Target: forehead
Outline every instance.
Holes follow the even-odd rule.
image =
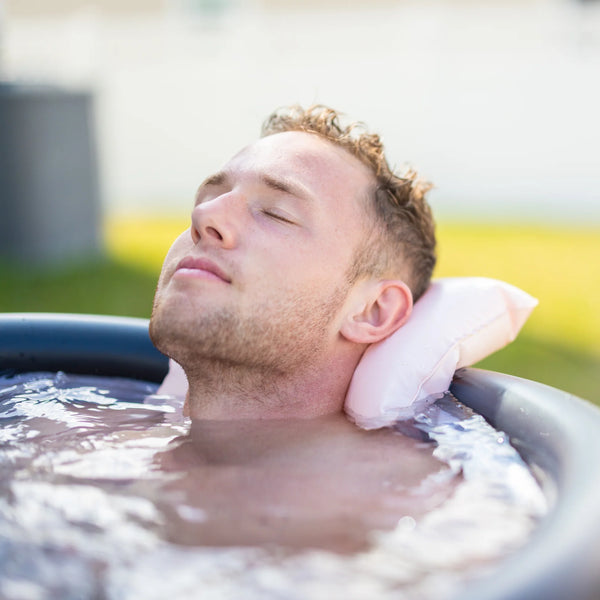
[[[315,134],[293,131],[275,134],[262,138],[242,150],[225,165],[224,171],[236,178],[248,178],[266,176],[288,180],[296,183],[317,198],[346,199],[366,196],[367,192],[374,183],[374,179],[368,167],[346,150]]]

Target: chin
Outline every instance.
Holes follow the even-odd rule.
[[[174,298],[170,297],[159,301],[155,300],[149,325],[149,335],[152,342],[161,353],[178,362],[184,358],[195,345],[195,337],[196,325],[190,317],[190,305],[186,302],[184,306]]]
[[[163,305],[155,301],[149,325],[149,335],[152,342],[160,352],[172,358],[170,350],[176,343],[177,334],[173,325],[174,319],[170,318],[168,312]]]
[[[157,349],[164,353],[163,346],[163,337],[161,328],[158,323],[159,319],[155,315],[154,310],[149,324],[149,335],[152,342]]]

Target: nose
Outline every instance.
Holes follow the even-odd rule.
[[[192,212],[191,225],[191,234],[194,244],[202,241],[208,244],[215,244],[223,248],[232,248],[236,245],[241,222],[242,201],[231,192],[201,203],[195,206]]]

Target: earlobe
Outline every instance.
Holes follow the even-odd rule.
[[[367,288],[354,305],[354,310],[350,310],[343,321],[340,332],[345,338],[356,343],[367,344],[375,343],[389,336],[406,322],[412,310],[412,293],[406,284],[400,280],[385,280],[375,282]]]

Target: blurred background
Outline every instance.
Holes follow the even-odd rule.
[[[600,402],[600,0],[5,0],[0,2],[0,311],[60,311],[149,316],[154,286],[165,253],[174,236],[185,228],[196,186],[236,151],[256,138],[262,121],[277,105],[328,103],[382,133],[392,163],[412,165],[436,184],[430,198],[438,223],[440,261],[436,276],[480,275],[504,279],[539,297],[540,303],[516,342],[479,365],[541,381]]]

